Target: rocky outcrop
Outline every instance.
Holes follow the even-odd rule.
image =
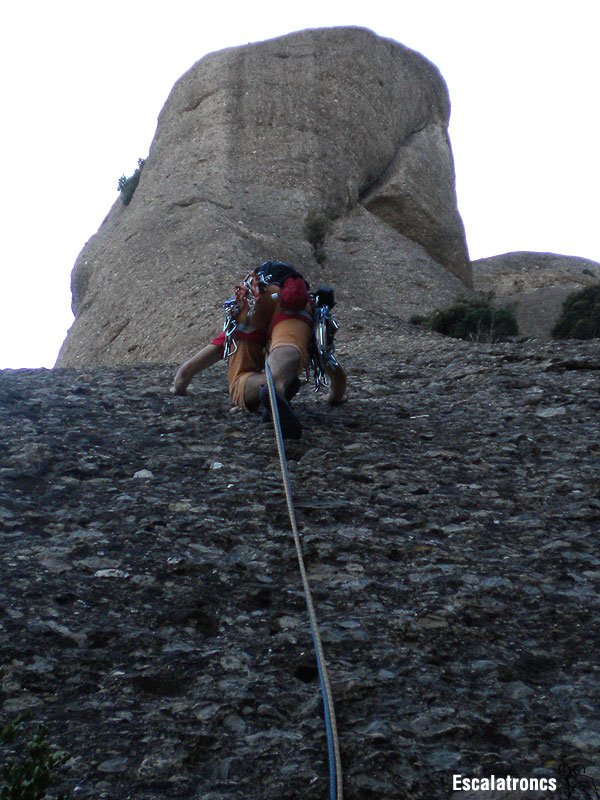
[[[393,330],[387,318],[375,336],[366,328],[340,332],[340,352],[351,374],[349,404],[330,410],[305,388],[295,401],[306,428],[303,439],[287,446],[299,522],[336,703],[347,800],[427,800],[475,795],[452,791],[452,775],[556,777],[562,762],[599,784],[600,728],[596,706],[600,620],[599,498],[598,494],[600,363],[595,343],[520,343],[480,345]],[[272,432],[241,411],[231,411],[219,366],[195,382],[188,398],[173,398],[167,390],[173,367],[0,372],[0,564],[0,703],[3,721],[27,709],[48,726],[51,740],[71,754],[61,785],[83,800],[183,800],[321,800],[328,795],[325,736],[305,611]],[[510,797],[577,797],[562,781],[558,793],[511,793]]]
[[[470,285],[471,275],[463,226],[456,205],[453,164],[447,129],[450,109],[447,88],[436,67],[416,52],[360,28],[334,28],[301,32],[263,43],[225,50],[203,58],[176,83],[160,115],[157,130],[132,201],[126,208],[118,199],[97,234],[86,244],[71,276],[75,319],[58,359],[59,366],[172,361],[190,353],[220,321],[220,304],[241,274],[269,257],[290,260],[312,281],[334,275],[340,285],[363,282],[362,272],[376,272],[378,285],[388,287],[384,306],[405,320],[416,307],[422,312],[422,284],[427,283],[426,311]],[[329,261],[319,266],[303,227],[310,212],[333,221],[333,237],[341,236],[345,245],[339,250],[335,237],[325,243]]]
[[[600,282],[600,263],[582,258],[556,254],[523,251],[510,253],[472,262],[475,290],[493,293],[502,304],[513,305],[521,334],[538,338],[548,338],[561,312],[562,304],[570,294],[588,286]]]
[[[455,176],[452,162],[449,156],[450,144],[446,127],[436,122],[416,132],[402,145],[392,163],[377,186],[366,193],[363,202],[364,207],[391,227],[411,240],[422,245],[431,256],[469,285],[470,274],[465,263],[465,238],[462,226],[457,225],[456,215]]]

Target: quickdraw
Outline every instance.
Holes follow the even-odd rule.
[[[319,391],[321,387],[328,387],[330,382],[326,372],[327,368],[336,369],[339,364],[334,354],[335,348],[335,335],[339,328],[338,324],[331,310],[335,304],[333,289],[329,287],[322,287],[312,296],[314,307],[313,311],[314,325],[314,333],[310,349],[310,367],[313,371],[315,391]]]
[[[224,361],[226,360],[237,351],[237,344],[235,341],[234,335],[238,325],[236,317],[237,313],[236,309],[237,303],[235,296],[224,302],[223,306],[224,310],[224,315],[223,332],[225,336],[223,354]]]
[[[241,327],[238,320],[242,310],[247,309],[247,319],[250,320],[254,314],[256,302],[261,293],[269,283],[270,275],[262,276],[250,271],[240,284],[236,285],[233,296],[229,298],[223,303],[224,315],[223,331],[225,338],[223,356],[225,361],[239,349],[235,340],[235,332]],[[252,326],[248,326],[249,331]]]

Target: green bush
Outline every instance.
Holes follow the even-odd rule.
[[[306,238],[313,248],[313,253],[318,263],[321,264],[326,260],[326,255],[324,247],[326,238],[331,228],[331,218],[317,209],[311,209],[306,216],[304,223],[304,230]]]
[[[144,165],[145,161],[144,159],[138,159],[138,167],[133,174],[133,175],[128,178],[124,175],[121,176],[118,181],[118,189],[121,194],[121,198],[124,205],[128,205],[132,198],[139,182],[141,171]]]
[[[2,782],[0,786],[0,800],[44,800],[46,793],[53,779],[55,771],[66,763],[68,757],[64,752],[52,751],[47,740],[47,729],[40,724],[29,742],[25,744],[20,738],[24,724],[30,719],[30,715],[25,714],[16,718],[0,729],[0,743],[3,760],[0,772]],[[70,795],[62,794],[57,800],[70,800]]]
[[[561,315],[551,332],[554,339],[583,339],[600,338],[600,284],[587,287],[568,296],[563,304]]]
[[[491,294],[480,293],[472,297],[460,296],[453,305],[442,309],[437,309],[427,317],[412,316],[410,321],[414,324],[422,324],[434,331],[451,337],[471,340],[492,342],[518,335],[518,325],[513,308],[507,307],[495,308],[492,303],[493,298]]]

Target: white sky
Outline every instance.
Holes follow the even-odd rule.
[[[456,166],[458,199],[472,259],[518,250],[540,250],[600,260],[599,192],[600,64],[596,0],[370,0],[302,0],[298,3],[231,0],[227,2],[129,0],[6,0],[0,13],[0,61],[2,112],[0,135],[3,186],[0,285],[0,368],[52,366],[71,321],[69,276],[78,253],[99,226],[117,196],[118,176],[132,174],[139,158],[147,155],[155,130],[157,117],[176,79],[205,53],[310,27],[362,25],[419,51],[439,67],[449,87],[452,109],[450,132]]]

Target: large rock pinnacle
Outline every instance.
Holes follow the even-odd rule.
[[[334,28],[301,32],[262,43],[224,50],[204,57],[177,81],[160,115],[157,130],[134,197],[127,207],[118,199],[96,235],[84,247],[72,275],[73,309],[77,317],[59,355],[58,366],[174,361],[191,352],[220,322],[219,306],[238,276],[269,257],[290,260],[312,281],[333,281],[343,297],[350,283],[365,292],[361,307],[381,310],[383,286],[386,304],[401,318],[452,298],[472,280],[463,226],[456,205],[453,162],[448,136],[449,102],[446,86],[436,67],[412,50],[360,28]],[[330,220],[324,263],[318,263],[304,227],[308,214]]]

